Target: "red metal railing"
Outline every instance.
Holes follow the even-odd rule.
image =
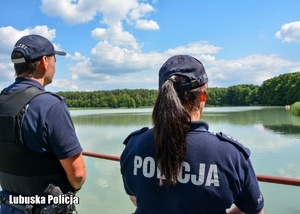
[[[89,152],[84,151],[83,154],[83,155],[91,157],[99,158],[104,159],[116,161],[120,161],[120,157],[116,156],[109,155],[97,153]]]
[[[296,186],[300,186],[300,179],[284,177],[276,176],[271,176],[267,175],[257,174],[257,179],[262,182],[274,183],[279,184],[289,185]],[[90,152],[83,151],[83,155],[97,158],[110,160],[115,161],[120,161],[120,157],[116,156],[109,155]]]

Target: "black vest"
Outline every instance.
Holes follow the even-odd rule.
[[[59,186],[64,193],[72,189],[67,179],[66,174],[58,159],[54,154],[47,152],[42,153],[33,151],[26,147],[23,142],[21,128],[27,105],[34,97],[43,93],[50,93],[48,92],[42,91],[36,87],[28,87],[26,89],[14,92],[2,93],[0,95],[0,183],[3,190],[17,194],[26,195],[44,195],[44,190],[49,183]]]

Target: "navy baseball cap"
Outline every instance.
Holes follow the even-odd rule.
[[[203,86],[204,84],[208,82],[208,79],[207,74],[203,65],[200,61],[195,58],[188,55],[175,55],[168,59],[162,66],[159,71],[159,88],[162,88],[161,87],[165,81],[169,79],[170,79],[171,81],[174,76],[183,76],[189,79],[191,81],[190,82],[182,84],[175,84],[175,88],[181,90],[191,89]]]
[[[11,58],[12,62],[16,64],[20,63],[24,63],[32,60],[37,59],[43,56],[49,56],[54,54],[61,55],[66,55],[66,52],[62,51],[56,51],[54,48],[53,44],[47,39],[39,35],[36,35],[32,34],[34,35],[29,35],[25,36],[18,40],[13,49],[12,54],[15,52],[21,52],[24,56],[25,57],[15,59]]]

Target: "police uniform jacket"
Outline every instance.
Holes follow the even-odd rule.
[[[257,213],[262,210],[264,204],[264,200],[259,187],[258,182],[249,157],[250,151],[236,140],[223,133],[213,134],[208,131],[208,124],[204,122],[192,122],[190,131],[187,136],[187,150],[186,157],[182,165],[182,171],[178,176],[178,180],[176,184],[170,186],[160,185],[160,172],[155,162],[153,129],[149,129],[145,128],[132,133],[128,137],[125,141],[126,146],[121,156],[121,170],[126,194],[135,196],[137,200],[137,208],[135,213],[150,214],[163,214],[167,213],[172,214],[209,214],[225,214],[227,208],[230,208],[233,203],[246,213]]]

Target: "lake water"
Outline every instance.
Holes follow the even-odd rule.
[[[236,138],[251,150],[251,159],[257,174],[300,178],[300,117],[291,116],[283,107],[206,107],[202,119],[208,122],[212,133],[221,131],[230,135]],[[151,126],[151,117],[152,109],[118,109],[116,110],[73,110],[71,113],[79,138],[85,151],[119,156],[124,148],[122,143],[129,133],[144,126]],[[120,173],[119,162],[89,157],[85,156],[88,174],[86,183],[83,188],[79,193],[80,201],[78,208],[79,213],[94,213],[115,214],[132,213],[134,208],[124,191]],[[265,213],[276,214],[295,214],[300,213],[300,187],[285,185],[260,182],[260,185],[265,198]]]
[[[210,132],[224,132],[236,138],[251,150],[251,159],[256,172],[258,174],[288,177],[296,178],[300,178],[300,117],[291,116],[283,107],[206,107],[202,119],[208,122],[210,127]],[[85,151],[90,152],[120,156],[124,147],[122,143],[129,133],[144,126],[151,126],[151,117],[152,109],[137,109],[71,110],[71,114],[75,125],[76,131]],[[131,214],[135,209],[124,190],[120,173],[119,162],[89,157],[85,156],[87,171],[87,179],[85,184],[82,189],[78,194],[80,198],[80,202],[77,208],[79,214]],[[265,214],[300,214],[300,187],[285,185],[260,182],[261,189],[265,198]]]

